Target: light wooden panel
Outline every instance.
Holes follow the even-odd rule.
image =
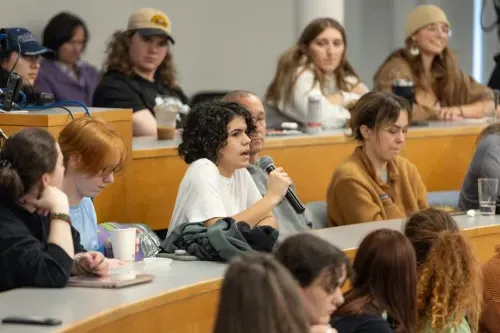
[[[447,136],[411,139],[406,142],[403,154],[406,157],[416,165],[426,186],[428,191],[437,191],[460,190],[461,186],[474,152],[477,135],[456,135],[452,136]]]
[[[211,333],[217,310],[221,278],[214,281],[209,281],[167,293],[119,308],[110,310],[87,319],[81,323],[77,323],[63,332],[79,333],[88,332],[105,332],[109,333],[138,332],[194,333]]]
[[[108,332],[112,333],[133,332],[202,333],[211,333],[216,318],[221,280],[217,279],[169,292],[144,300],[100,313],[81,322],[76,323],[62,332],[72,333],[95,332]],[[494,248],[500,241],[500,225],[463,230],[463,232],[471,241],[481,262],[486,262],[494,253]],[[357,249],[350,249],[345,251],[349,258],[353,260]]]
[[[340,143],[313,145],[266,148],[262,154],[271,156],[277,165],[282,167],[294,180],[298,196],[302,202],[319,201],[324,201],[326,197],[326,193],[333,171],[342,162],[351,155],[356,145],[353,141],[352,142]]]
[[[127,195],[127,201],[124,207],[127,217],[130,222],[139,222],[148,224],[153,230],[164,229],[168,228],[173,210],[179,185],[187,168],[187,166],[181,158],[173,154],[173,156],[162,156],[141,158],[132,160],[131,169],[128,174],[126,191]]]

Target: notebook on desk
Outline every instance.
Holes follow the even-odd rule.
[[[110,276],[106,277],[88,276],[73,276],[69,278],[68,286],[75,287],[105,288],[122,288],[135,285],[141,284],[148,283],[152,281],[155,275],[147,274],[123,274],[125,275]]]

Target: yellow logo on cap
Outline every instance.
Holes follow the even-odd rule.
[[[168,19],[164,16],[160,15],[154,15],[151,19],[151,23],[161,26],[165,28],[168,28],[169,23]]]

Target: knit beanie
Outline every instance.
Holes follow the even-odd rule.
[[[434,5],[418,5],[408,14],[406,19],[405,26],[405,38],[407,38],[414,34],[415,32],[429,24],[441,22],[445,23],[449,26],[451,26],[445,14],[442,9]]]

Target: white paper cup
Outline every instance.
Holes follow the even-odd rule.
[[[136,236],[137,238],[136,228],[130,228],[126,229],[116,229],[110,230],[111,237],[111,241],[113,253],[114,258],[124,261],[135,261]]]

